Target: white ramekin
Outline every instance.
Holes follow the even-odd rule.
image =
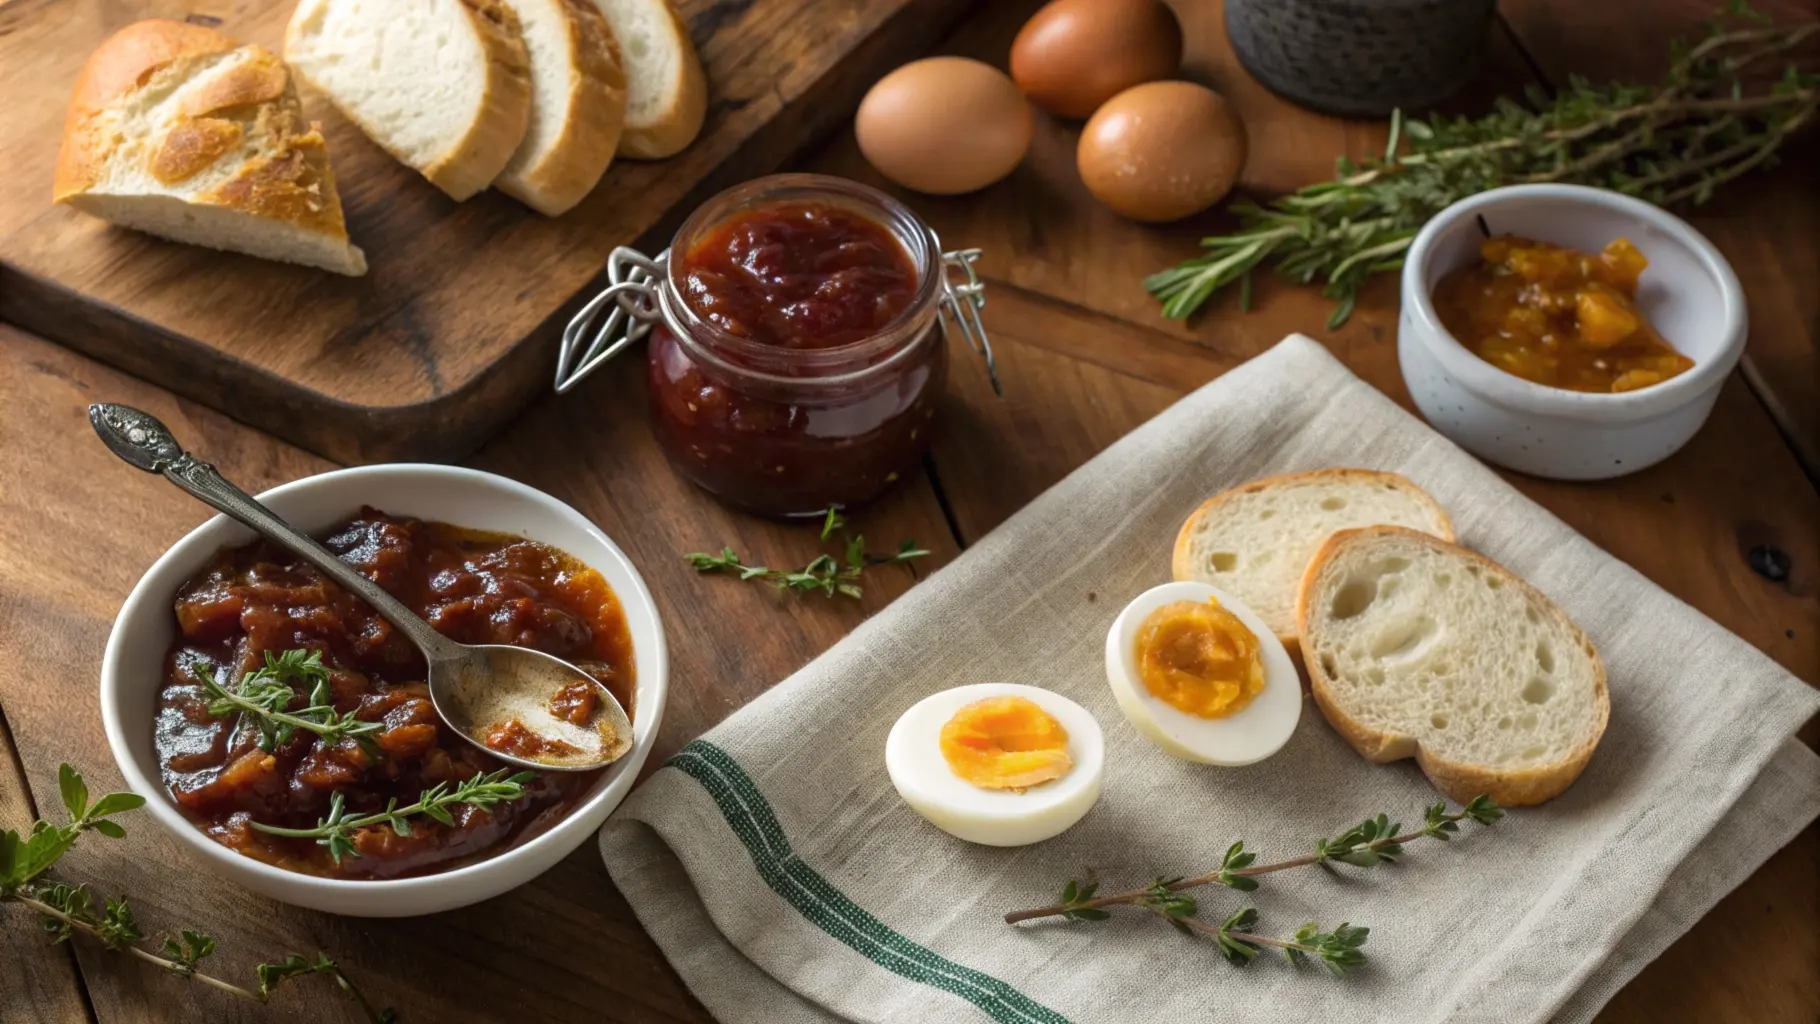
[[[1544,184],[1511,186],[1480,193],[1447,207],[1424,226],[1409,249],[1402,274],[1398,350],[1401,370],[1416,406],[1433,427],[1481,458],[1521,472],[1554,479],[1589,480],[1620,476],[1659,462],[1681,448],[1704,423],[1728,374],[1741,356],[1748,328],[1744,296],[1736,275],[1714,246],[1686,222],[1647,202],[1609,191],[1579,186]],[[1654,386],[1617,394],[1582,393],[1536,384],[1500,370],[1467,350],[1441,326],[1429,296],[1443,275],[1475,257],[1484,229],[1596,252],[1617,237],[1627,237],[1649,260],[1637,297],[1639,306],[1662,336],[1696,364],[1689,371]]]
[[[224,516],[216,516],[184,537],[149,568],[122,606],[107,644],[101,674],[101,710],[111,750],[131,789],[147,798],[147,810],[214,873],[276,900],[328,912],[367,917],[394,917],[427,914],[478,902],[519,886],[550,868],[593,834],[631,788],[655,741],[667,698],[668,656],[658,610],[641,576],[621,550],[584,516],[555,498],[515,481],[475,470],[424,464],[394,464],[337,470],[285,484],[258,496],[273,510],[306,532],[319,533],[370,505],[386,512],[523,536],[561,549],[603,574],[624,608],[633,643],[637,681],[634,703],[634,744],[630,753],[607,770],[569,815],[545,832],[495,856],[451,871],[395,880],[333,880],[284,870],[234,852],[208,838],[183,816],[162,783],[153,738],[156,696],[161,685],[164,656],[177,634],[172,602],[177,589],[221,547],[246,543],[254,534]]]

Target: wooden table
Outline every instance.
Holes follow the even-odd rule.
[[[1072,171],[1073,128],[1041,119],[1031,157],[1007,183],[958,199],[906,198],[951,243],[985,247],[992,329],[1008,396],[997,402],[970,358],[959,350],[942,435],[924,473],[855,520],[873,538],[915,537],[935,552],[920,572],[944,564],[1055,480],[1187,392],[1297,329],[1311,332],[1365,379],[1407,404],[1394,359],[1394,282],[1376,281],[1345,328],[1323,333],[1327,305],[1308,290],[1266,281],[1249,316],[1224,299],[1191,324],[1164,322],[1138,283],[1143,274],[1189,255],[1220,214],[1160,229],[1129,225],[1089,202]],[[1512,482],[1589,537],[1809,681],[1820,680],[1819,538],[1820,400],[1816,334],[1820,329],[1820,147],[1810,137],[1783,162],[1693,216],[1735,263],[1749,295],[1753,330],[1748,352],[1701,435],[1665,464],[1620,480],[1580,486],[1515,477]],[[102,737],[94,680],[113,613],[144,568],[206,513],[160,480],[124,470],[91,437],[83,409],[99,398],[146,407],[251,490],[332,468],[327,462],[1,323],[0,330],[0,822],[15,826],[57,806],[57,764],[79,765],[96,791],[121,785]],[[128,820],[129,842],[86,839],[63,863],[64,876],[130,895],[149,934],[195,926],[220,937],[215,969],[245,978],[256,961],[285,950],[332,950],[375,998],[413,1021],[584,1020],[695,1022],[707,1019],[614,890],[591,843],[534,883],[481,905],[424,919],[368,922],[287,908],[197,874],[175,843],[147,820]],[[635,359],[611,366],[571,397],[542,400],[469,461],[544,489],[582,510],[623,545],[651,583],[673,635],[673,692],[654,764],[826,647],[915,582],[910,571],[880,571],[860,602],[783,599],[766,589],[694,576],[678,553],[728,543],[778,564],[805,561],[819,550],[813,531],[735,515],[674,477],[649,438]],[[1820,1015],[1820,832],[1811,826],[1619,995],[1604,1014],[1612,1021],[1812,1022]],[[0,1021],[354,1020],[328,988],[302,984],[263,1009],[215,995],[82,940],[50,949],[21,909],[0,909]],[[1569,0],[1507,0],[1487,70],[1454,106],[1472,110],[1492,95],[1579,71],[1632,76],[1658,71],[1668,35],[1688,29],[1707,7],[1693,0],[1591,4]],[[1383,126],[1321,118],[1274,98],[1244,76],[1224,43],[1217,2],[1181,1],[1194,76],[1218,86],[1242,111],[1254,145],[1245,188],[1276,193],[1327,175],[1336,154],[1361,155],[1382,144]],[[999,61],[1033,0],[984,5],[943,48]],[[843,133],[804,166],[877,182]],[[1792,555],[1793,575],[1775,583],[1752,572],[1743,553],[1767,542]],[[1782,16],[1820,16],[1813,0],[1783,0]],[[755,624],[737,633],[699,627],[728,618]]]

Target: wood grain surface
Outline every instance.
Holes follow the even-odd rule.
[[[774,169],[845,116],[877,74],[927,47],[968,0],[686,0],[680,4],[710,77],[711,107],[701,138],[681,154],[660,162],[616,161],[588,199],[561,218],[546,218],[494,191],[457,205],[373,144],[317,94],[304,89],[306,113],[323,123],[351,234],[368,255],[369,275],[354,278],[154,239],[49,203],[51,177],[71,84],[88,53],[109,33],[140,17],[187,17],[278,52],[292,0],[156,0],[128,5],[99,0],[15,0],[0,9],[0,148],[9,158],[0,186],[0,316],[318,452],[346,461],[456,457],[470,452],[548,384],[561,325],[596,289],[610,249],[640,241],[659,249],[694,204],[725,186]]]
[[[1328,304],[1309,291],[1266,279],[1249,315],[1224,298],[1189,324],[1162,320],[1140,284],[1143,275],[1194,252],[1196,237],[1223,224],[1218,213],[1160,230],[1125,223],[1091,204],[1072,175],[1073,126],[1042,119],[1032,156],[1008,182],[966,198],[903,197],[954,245],[987,248],[988,310],[1007,396],[995,399],[971,355],[957,347],[942,429],[925,472],[853,519],[880,549],[912,537],[936,552],[928,562],[869,575],[863,602],[793,601],[761,587],[692,574],[680,554],[726,544],[771,565],[802,564],[821,549],[814,531],[730,512],[676,478],[648,436],[638,360],[622,360],[570,395],[537,403],[468,461],[546,490],[583,511],[621,544],[651,584],[672,637],[672,692],[655,762],[786,675],[1134,426],[1294,329],[1312,334],[1363,377],[1407,406],[1395,358],[1394,282],[1376,281],[1342,331],[1322,332]],[[100,731],[94,682],[111,618],[139,573],[207,511],[161,481],[123,468],[91,436],[82,409],[100,398],[144,406],[245,486],[261,487],[331,468],[326,461],[70,351],[0,324],[0,575],[0,704],[31,795],[55,805],[57,763],[82,765],[95,790],[119,784]],[[591,844],[533,883],[476,907],[409,921],[356,921],[286,907],[209,880],[150,821],[129,821],[126,843],[88,838],[69,859],[67,876],[133,895],[146,931],[198,925],[222,937],[221,969],[243,977],[260,957],[326,947],[405,1021],[707,1021],[611,885]],[[1742,374],[1728,383],[1708,424],[1685,450],[1655,468],[1615,481],[1572,485],[1511,476],[1512,482],[1581,532],[1810,682],[1820,680],[1820,498],[1767,407],[1775,390],[1754,392]],[[1601,1021],[1811,1024],[1820,1011],[1820,829],[1809,828],[1615,998]],[[79,990],[65,949],[45,949],[14,907],[0,907],[0,992],[44,992],[20,1020],[171,1020],[174,1005],[204,1020],[353,1021],[347,1006],[322,986],[298,987],[264,1008],[242,1006],[78,941]],[[1254,134],[1248,188],[1279,191],[1328,175],[1333,155],[1381,145],[1381,126],[1308,115],[1248,83],[1224,46],[1217,4],[1182,3],[1193,73],[1226,88]],[[1783,331],[1811,312],[1798,269],[1820,258],[1820,235],[1784,226],[1820,215],[1820,196],[1796,187],[1772,209],[1745,187],[1726,210],[1739,252],[1774,238],[1781,263],[1745,281],[1759,331]],[[1512,32],[1499,31],[1491,65],[1462,106],[1532,79],[1533,48],[1577,36],[1581,8],[1512,5]],[[1035,0],[1011,0],[980,9],[943,47],[1003,62],[1006,44]],[[798,166],[877,181],[844,132]],[[1761,543],[1783,547],[1795,569],[1776,583],[1751,572],[1744,552]],[[0,759],[0,820],[16,824],[25,795]],[[1802,149],[1788,163],[1814,181],[1820,163]],[[1812,356],[1790,345],[1783,367]]]

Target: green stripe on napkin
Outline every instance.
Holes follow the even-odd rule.
[[[736,761],[716,745],[697,739],[665,763],[695,778],[715,801],[731,829],[743,843],[765,883],[810,922],[865,957],[907,979],[939,988],[968,1000],[994,1020],[1008,1024],[1069,1024],[1066,1018],[1034,1001],[1003,981],[955,963],[899,934],[860,907],[795,854],[768,801]]]

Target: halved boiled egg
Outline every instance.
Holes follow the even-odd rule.
[[[1008,683],[985,683],[958,687],[929,696],[905,711],[888,735],[884,759],[890,778],[905,803],[939,828],[963,840],[993,846],[1019,846],[1051,838],[1075,824],[1093,807],[1101,791],[1105,746],[1099,724],[1083,707],[1061,695],[1035,687]]]
[[[1277,637],[1255,613],[1229,594],[1205,583],[1184,581],[1157,586],[1134,599],[1113,623],[1107,638],[1106,665],[1109,685],[1123,713],[1140,732],[1170,754],[1189,760],[1224,766],[1243,766],[1263,760],[1281,749],[1296,729],[1304,700],[1295,666]]]

